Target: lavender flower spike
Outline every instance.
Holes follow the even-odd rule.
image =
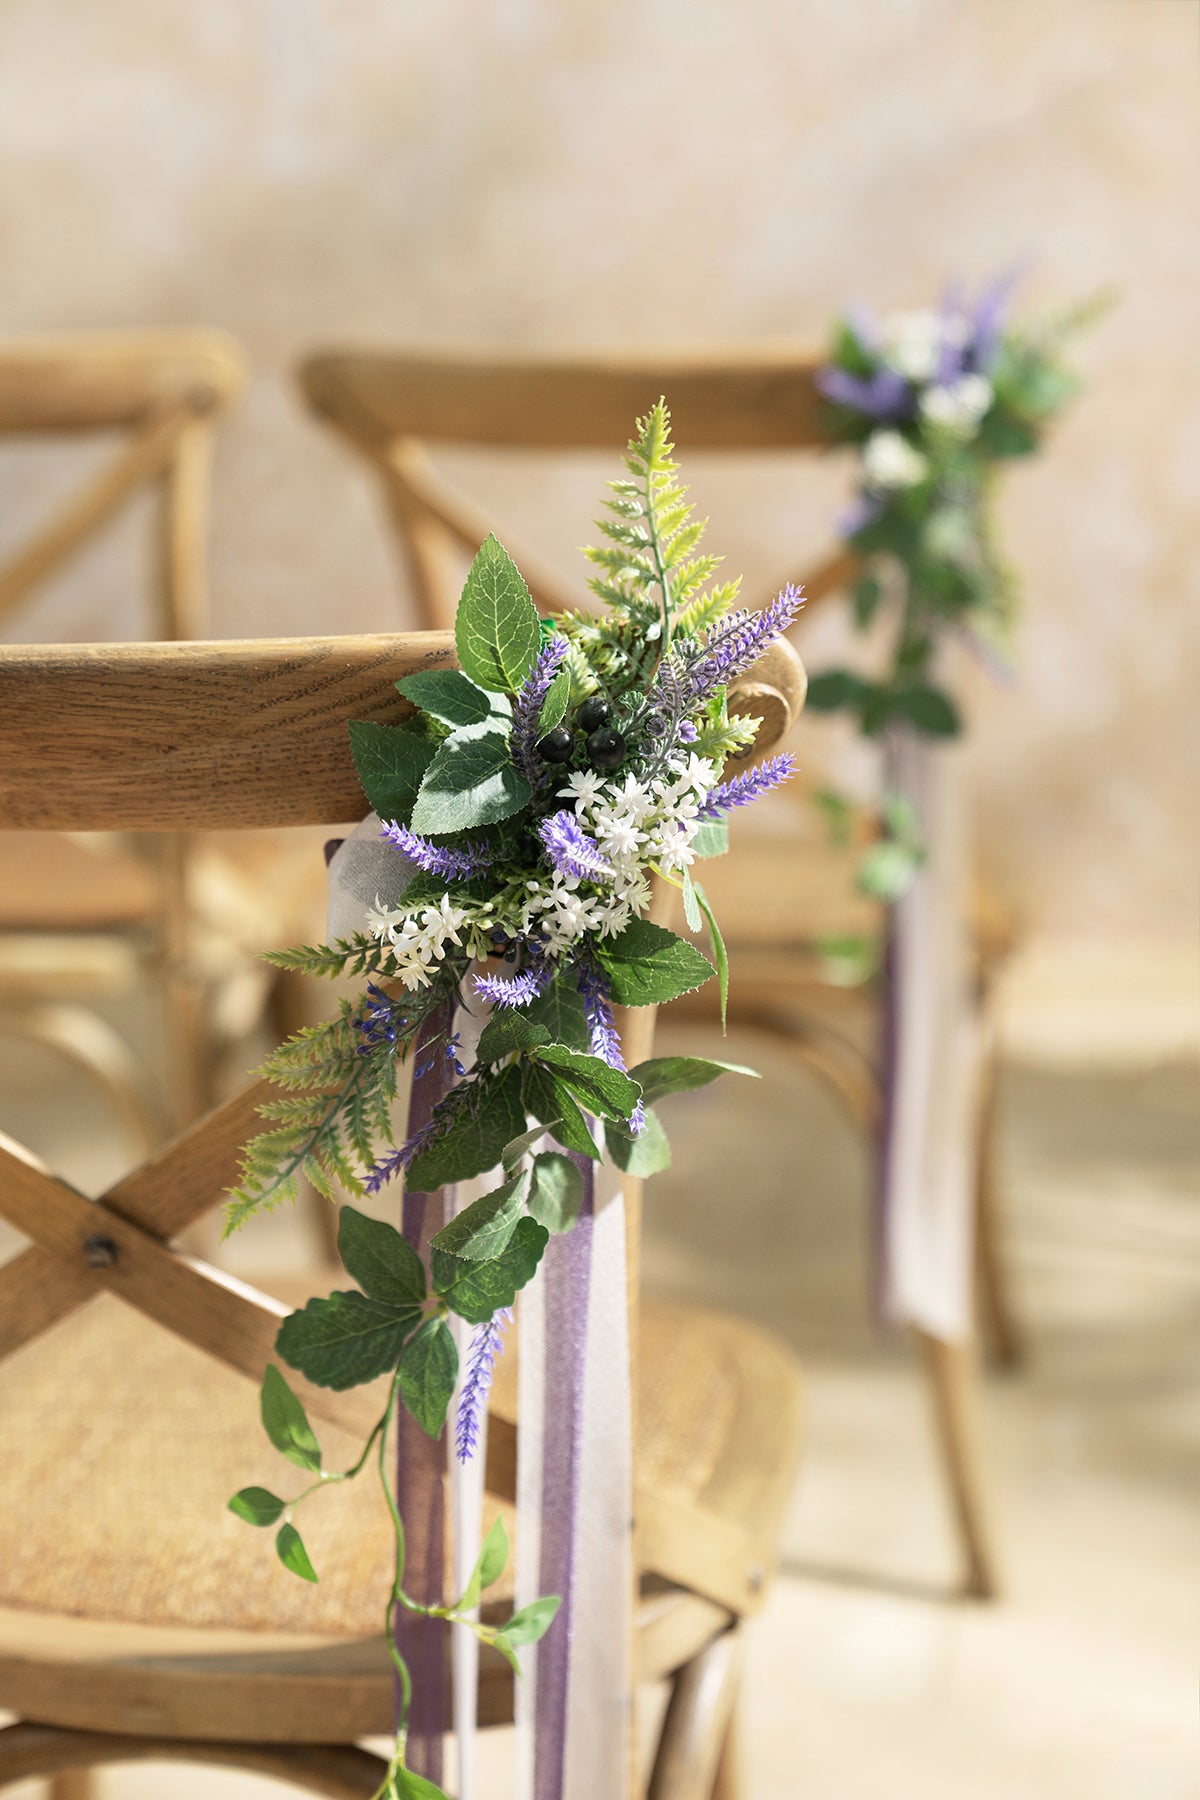
[[[475,990],[484,999],[493,1004],[511,1008],[527,1006],[540,996],[549,982],[553,971],[548,962],[536,961],[512,977],[489,975],[473,977]]]
[[[798,585],[790,584],[764,611],[756,613],[741,610],[732,614],[720,625],[710,632],[705,644],[684,666],[682,673],[691,700],[697,702],[753,665],[767,644],[786,630],[796,617],[803,603],[803,591]]]
[[[605,859],[596,841],[581,828],[572,810],[563,809],[543,820],[537,831],[555,868],[570,877],[611,880],[616,872]]]
[[[576,983],[584,1004],[585,1016],[588,1024],[591,1053],[615,1069],[624,1072],[626,1066],[610,1001],[610,991],[606,980],[590,959],[585,956],[576,964]],[[640,1135],[645,1127],[645,1107],[640,1099],[628,1121],[633,1136]]]
[[[541,649],[513,701],[513,722],[510,745],[513,762],[522,775],[536,787],[541,785],[545,777],[544,766],[536,754],[541,710],[551,683],[558,671],[568,649],[567,639],[557,633]]]
[[[460,1397],[455,1430],[457,1459],[461,1463],[469,1462],[477,1446],[480,1421],[492,1383],[495,1363],[502,1348],[503,1329],[512,1319],[512,1309],[503,1306],[484,1324],[477,1329],[469,1349],[466,1374]]]
[[[477,840],[467,840],[458,847],[438,845],[399,822],[384,825],[381,835],[401,851],[421,869],[449,881],[469,879],[489,867],[496,856],[491,847]]]
[[[704,822],[717,822],[729,810],[755,801],[790,777],[794,773],[795,759],[793,753],[781,753],[751,770],[713,788],[697,816]]]

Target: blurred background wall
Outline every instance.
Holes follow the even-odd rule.
[[[122,0],[9,0],[0,11],[0,329],[222,324],[248,347],[256,379],[219,448],[213,536],[213,625],[217,635],[391,629],[412,616],[367,480],[300,414],[289,372],[300,352],[328,340],[580,347],[788,337],[818,345],[837,307],[856,294],[883,306],[925,304],[952,271],[976,280],[1027,256],[1026,308],[1053,307],[1115,283],[1123,304],[1077,347],[1088,388],[1037,464],[1018,470],[1004,495],[1005,530],[1028,596],[1019,682],[974,699],[976,780],[985,857],[1051,948],[1147,940],[1190,948],[1195,908],[1195,797],[1200,766],[1200,355],[1200,165],[1195,97],[1200,25],[1193,0],[614,0],[602,5],[543,0]],[[748,470],[693,463],[694,485],[753,604],[824,549],[846,470],[776,458]],[[604,468],[467,470],[478,493],[573,573]],[[136,517],[12,629],[20,638],[137,635],[129,568],[140,547]],[[76,471],[59,447],[2,451],[0,543],[26,530]],[[801,645],[815,667],[838,648],[838,621],[814,618]],[[814,720],[804,748],[810,766],[833,737]]]

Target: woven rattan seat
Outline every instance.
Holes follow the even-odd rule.
[[[138,1729],[189,1737],[241,1735],[231,1715],[254,1710],[244,1735],[296,1740],[296,1692],[275,1683],[281,1669],[308,1671],[313,1684],[302,1735],[315,1742],[388,1729],[392,1689],[378,1629],[389,1578],[390,1534],[376,1483],[368,1476],[308,1503],[299,1522],[321,1581],[315,1588],[287,1573],[272,1554],[269,1534],[256,1532],[226,1511],[228,1495],[250,1482],[293,1493],[305,1482],[262,1438],[254,1385],[108,1295],[100,1298],[10,1358],[0,1401],[0,1676],[6,1697],[29,1716],[94,1729]],[[681,1306],[647,1303],[641,1314],[637,1461],[643,1508],[700,1506],[743,1527],[748,1518],[772,1538],[792,1475],[799,1381],[788,1353],[749,1325]],[[719,1607],[672,1591],[661,1579],[645,1584],[643,1662],[660,1674],[711,1632]],[[103,1648],[104,1676],[63,1689],[41,1678],[64,1660],[88,1662],[91,1639]],[[502,1665],[484,1671],[484,1704],[491,1716],[503,1716],[510,1699]],[[499,1364],[496,1411],[512,1414],[517,1353],[511,1344]],[[332,1427],[318,1427],[328,1467],[352,1462],[356,1443]],[[333,1274],[324,1281],[271,1284],[288,1300],[337,1284]],[[273,1727],[270,1698],[278,1691],[287,1698]],[[147,1699],[147,1672],[160,1675],[158,1698]],[[141,1710],[136,1721],[120,1716],[129,1703]]]

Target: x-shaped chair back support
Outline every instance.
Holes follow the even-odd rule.
[[[310,356],[299,369],[299,381],[310,407],[365,457],[381,481],[412,577],[422,624],[430,630],[452,623],[462,551],[473,556],[495,522],[434,468],[424,442],[499,449],[606,451],[627,439],[633,422],[663,392],[670,399],[675,436],[688,453],[827,449],[829,441],[815,378],[820,363],[795,345],[707,355],[533,359],[327,350]],[[580,605],[556,571],[505,527],[503,535],[542,612],[560,612]],[[858,568],[854,556],[840,550],[807,573],[804,584],[809,607],[845,586]]]

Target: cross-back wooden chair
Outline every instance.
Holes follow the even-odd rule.
[[[363,456],[379,480],[399,539],[423,626],[444,626],[452,621],[464,554],[472,555],[496,522],[436,468],[427,445],[567,452],[613,449],[661,392],[670,400],[675,440],[690,457],[703,452],[821,451],[829,448],[815,377],[820,361],[794,347],[689,355],[618,355],[554,359],[423,353],[318,352],[302,363],[298,378],[311,409]],[[731,1018],[739,1026],[768,1033],[776,1046],[829,1084],[865,1133],[876,1135],[882,1104],[869,1009],[822,949],[831,937],[882,934],[882,910],[855,890],[855,868],[870,829],[861,823],[845,848],[832,845],[797,782],[790,830],[744,834],[737,855],[706,865],[705,884],[728,940],[735,973]],[[965,1589],[982,1598],[995,1592],[996,1578],[983,1507],[972,1349],[918,1333],[963,1558]],[[989,1067],[979,1137],[976,1225],[980,1297],[993,1342],[1004,1361],[1012,1360],[1015,1341],[996,1242],[991,1157],[991,1084]],[[523,570],[537,604],[546,612],[588,605],[542,558],[522,546],[506,524],[499,532]],[[992,902],[975,907],[978,1003],[985,1008],[995,970],[1009,947],[1009,927]],[[804,575],[807,610],[843,590],[857,568],[855,556],[839,548]],[[684,1012],[712,1009],[707,994],[678,1003]]]
[[[34,1775],[54,1777],[58,1800],[79,1800],[81,1769],[139,1758],[172,1758],[252,1768],[342,1800],[373,1793],[384,1765],[355,1741],[391,1729],[393,1681],[378,1624],[390,1575],[389,1527],[378,1496],[350,1485],[304,1529],[322,1584],[300,1584],[274,1561],[269,1544],[225,1511],[228,1495],[247,1482],[278,1480],[278,1459],[257,1428],[257,1391],[282,1316],[315,1288],[308,1280],[268,1296],[174,1245],[235,1179],[239,1148],[255,1128],[262,1083],[239,1094],[92,1202],[10,1140],[0,1141],[0,1218],[31,1241],[0,1270],[0,1706],[21,1721],[0,1732],[0,1787]],[[62,646],[0,649],[0,829],[172,831],[344,825],[364,809],[345,734],[348,718],[395,722],[409,711],[393,683],[411,671],[452,663],[448,633],[187,645]],[[761,1604],[795,1470],[799,1414],[798,1376],[790,1354],[752,1326],[678,1306],[643,1308],[634,1355],[648,1373],[637,1404],[636,1557],[641,1571],[636,1665],[643,1680],[669,1679],[671,1696],[648,1790],[651,1800],[732,1800],[737,1791],[733,1731],[740,1621]],[[381,1408],[370,1388],[339,1394],[295,1382],[334,1464]],[[512,1503],[517,1439],[512,1356],[504,1356],[493,1398],[486,1473],[491,1505]],[[753,700],[767,740],[789,724],[803,697],[803,671],[785,645],[756,671]],[[480,1706],[484,1725],[511,1719],[511,1680],[503,1663],[484,1660]],[[628,1056],[648,1055],[654,1019],[645,1008],[624,1022]],[[635,1286],[639,1184],[629,1181],[630,1253]]]
[[[0,439],[82,440],[119,433],[120,443],[105,460],[0,567],[0,626],[13,626],[41,588],[87,550],[136,496],[150,492],[155,499],[149,627],[151,634],[169,642],[204,636],[207,628],[206,543],[209,468],[216,426],[244,386],[244,362],[236,344],[221,332],[186,329],[119,333],[61,333],[0,340]],[[171,1123],[177,1128],[204,1109],[210,1086],[203,999],[191,962],[187,840],[178,834],[101,848],[65,834],[29,832],[0,838],[0,1026],[42,1041],[87,1072],[143,1142],[160,1135],[124,1041],[89,1003],[147,980],[159,989],[171,1072]]]

